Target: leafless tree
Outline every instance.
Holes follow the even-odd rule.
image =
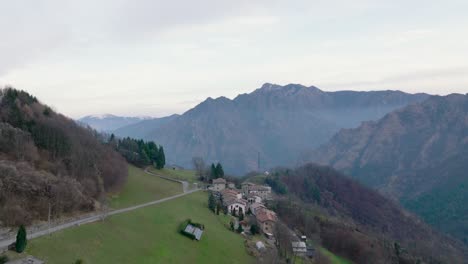
[[[200,178],[205,176],[206,174],[206,165],[203,159],[204,158],[198,157],[193,157],[192,160],[192,162],[196,172],[196,175]]]

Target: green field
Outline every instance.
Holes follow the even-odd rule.
[[[80,258],[86,263],[249,263],[254,260],[246,252],[241,236],[226,229],[218,217],[209,211],[207,207],[207,194],[203,192],[199,192],[157,205],[110,217],[103,222],[84,225],[55,233],[48,237],[43,237],[29,241],[27,254],[33,255],[50,263],[71,263]],[[203,223],[206,229],[200,242],[193,241],[177,232],[178,225],[187,218],[191,218],[194,222]]]
[[[165,168],[161,170],[157,170],[151,167],[150,171],[154,173],[169,177],[175,179],[186,181],[192,183],[196,182],[198,181],[194,171],[192,170],[184,170],[178,169],[174,170],[170,168]]]
[[[351,264],[354,263],[344,258],[340,257],[336,255],[324,248],[320,248],[321,253],[328,257],[330,260],[332,264]]]
[[[111,194],[110,202],[111,208],[123,208],[134,205],[159,199],[177,194],[182,193],[182,187],[180,183],[168,181],[160,178],[156,176],[152,176],[146,173],[141,169],[129,165],[129,173],[126,185],[120,193],[116,194]]]

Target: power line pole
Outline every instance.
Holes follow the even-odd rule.
[[[50,236],[51,230],[50,230],[51,228],[51,203],[49,200],[48,206],[49,204],[48,215],[48,233]]]
[[[261,168],[260,165],[260,152],[258,152],[258,162],[257,160],[258,169],[259,173],[261,171],[260,168]]]

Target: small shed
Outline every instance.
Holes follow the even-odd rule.
[[[305,242],[300,241],[302,242],[292,242],[292,247],[294,254],[299,255],[305,255],[307,252],[307,247],[305,243]]]
[[[197,227],[190,224],[188,224],[185,229],[184,232],[189,234],[193,234],[196,240],[200,240],[203,233],[203,230]]]

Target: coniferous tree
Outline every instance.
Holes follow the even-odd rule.
[[[157,165],[158,163],[158,169],[160,169],[164,168],[165,164],[166,160],[165,162],[165,157],[164,150],[162,146],[160,146],[158,153],[158,160]]]
[[[213,162],[211,165],[211,171],[210,175],[211,179],[215,179],[217,178],[216,175],[217,175],[216,172],[216,168]]]
[[[211,193],[210,192],[208,203],[209,209],[214,212],[215,212],[216,203],[214,195]]]
[[[220,178],[224,177],[224,171],[221,164],[219,163],[218,162],[215,168],[216,176],[216,178]]]
[[[21,253],[25,250],[27,243],[27,236],[25,227],[22,225],[21,225],[18,231],[16,238],[15,248],[16,252]]]
[[[244,231],[242,226],[239,222],[237,230],[238,233],[242,233]]]
[[[242,211],[239,211],[239,221],[243,221],[244,219],[244,215]]]

